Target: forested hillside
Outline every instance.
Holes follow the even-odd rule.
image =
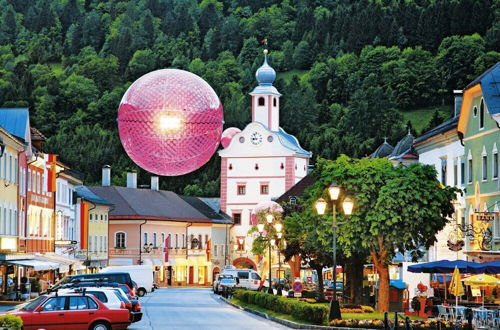
[[[271,63],[278,72],[277,88],[283,94],[281,106],[281,127],[298,137],[304,147],[318,156],[334,158],[343,152],[355,158],[371,153],[386,135],[393,144],[405,133],[407,124],[400,113],[414,109],[452,103],[452,89],[461,89],[474,77],[500,59],[500,0],[318,0],[314,1],[280,0],[129,0],[0,0],[0,105],[4,107],[30,107],[32,124],[48,137],[46,151],[58,153],[62,161],[85,174],[87,183],[99,182],[101,165],[113,165],[113,183],[123,184],[126,169],[135,167],[125,154],[119,141],[116,124],[117,109],[123,93],[134,80],[152,70],[170,67],[186,69],[200,75],[213,86],[224,104],[226,126],[244,127],[250,120],[250,100],[248,94],[256,84],[254,74],[262,62],[262,41],[267,37]],[[190,194],[218,195],[219,158],[215,155],[206,166],[191,174],[162,180],[162,188]],[[139,183],[147,183],[147,175],[142,170]],[[431,126],[443,119],[436,115]]]

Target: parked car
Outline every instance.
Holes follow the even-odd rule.
[[[251,269],[227,269],[225,268],[222,274],[227,275],[231,275],[235,278],[237,283],[237,287],[245,288],[251,290],[259,290],[261,286],[261,278],[259,274],[255,270]]]
[[[119,272],[123,272],[128,273],[133,281],[137,282],[137,288],[136,292],[139,297],[143,297],[146,293],[154,291],[154,273],[151,266],[145,265],[132,265],[130,266],[111,266],[104,268],[100,271],[101,274]],[[130,283],[124,282],[118,282],[128,284]]]
[[[131,321],[134,322],[140,321],[142,318],[141,306],[136,296],[132,296],[132,300],[123,290],[122,287],[130,291],[127,285],[123,284],[105,282],[85,281],[80,281],[63,285],[61,289],[81,289],[85,288],[87,292],[91,293],[95,290],[106,289],[115,292],[119,300],[125,304],[126,308],[130,310],[131,314]],[[104,303],[106,303],[99,295],[98,298]]]
[[[107,307],[98,299],[94,296],[83,292],[56,292],[42,295],[25,303],[16,306],[6,313],[17,315],[23,319],[23,329],[27,330],[48,329],[94,330],[125,329],[131,324],[129,311],[123,308],[111,309]]]
[[[214,293],[218,294],[220,290],[220,284],[221,280],[227,278],[232,279],[234,278],[233,275],[227,274],[218,274],[215,281],[213,283],[212,288]]]
[[[94,281],[118,283],[122,283],[127,284],[130,288],[135,288],[131,277],[129,273],[125,272],[116,272],[112,273],[106,273],[84,274],[72,275],[66,276],[53,286],[51,290],[59,289],[66,284],[78,282],[87,282]]]

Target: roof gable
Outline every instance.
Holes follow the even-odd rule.
[[[28,108],[0,108],[0,125],[11,134],[25,141],[26,142],[30,142],[29,117],[29,112]]]
[[[457,129],[462,139],[465,134],[471,113],[472,104],[473,98],[479,94],[482,94],[489,114],[500,124],[500,61],[493,66],[478,77],[468,85],[464,91],[463,99]]]
[[[170,191],[159,191],[148,189],[140,189],[112,186],[95,186],[89,188],[96,194],[112,202],[116,207],[110,212],[110,216],[116,217],[149,219],[164,220],[172,220],[202,222],[211,222],[208,218],[176,194]]]

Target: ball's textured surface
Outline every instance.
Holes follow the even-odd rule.
[[[164,176],[173,176],[185,174],[194,171],[203,165],[209,160],[216,150],[221,137],[223,125],[223,109],[220,100],[210,85],[197,75],[186,71],[175,69],[164,69],[151,72],[141,77],[130,86],[122,98],[118,113],[118,125],[120,138],[126,152],[135,163],[147,171]]]
[[[238,128],[234,127],[229,127],[231,128],[227,128],[222,134],[221,141],[221,143],[224,148],[228,147],[231,142],[231,141],[234,136],[235,135],[241,132],[242,131]]]

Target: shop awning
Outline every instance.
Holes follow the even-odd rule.
[[[35,271],[52,270],[58,269],[60,266],[60,264],[54,262],[44,261],[36,259],[24,259],[22,260],[12,260],[8,261],[8,263],[33,268]]]
[[[41,255],[36,255],[36,259],[44,261],[52,262],[60,264],[59,268],[59,272],[64,273],[66,273],[70,271],[70,266],[76,266],[77,264],[81,265],[81,261],[80,260],[59,255],[49,254],[45,254]]]
[[[455,260],[451,261],[447,260],[441,260],[437,261],[425,263],[421,263],[414,265],[408,266],[408,271],[415,273],[453,273],[456,266],[462,274],[466,273],[473,274],[496,274],[500,273],[500,262],[496,261],[483,263],[478,263],[462,260]]]

